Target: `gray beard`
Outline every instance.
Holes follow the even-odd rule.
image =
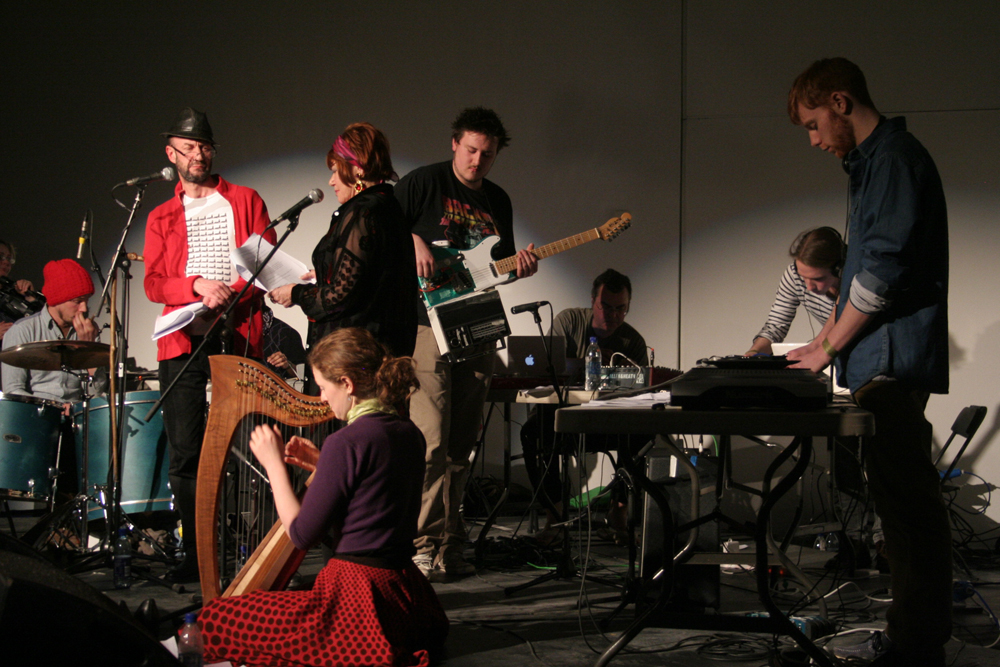
[[[188,170],[178,170],[181,178],[187,182],[195,184],[202,184],[211,178],[210,169],[206,169],[203,175],[194,175]]]

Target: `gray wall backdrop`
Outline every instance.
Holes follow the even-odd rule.
[[[19,247],[14,275],[40,284],[45,261],[73,255],[84,210],[95,213],[95,243],[105,270],[127,216],[109,197],[114,183],[166,166],[161,133],[183,105],[208,111],[221,148],[215,168],[233,181],[259,189],[274,216],[315,187],[324,187],[328,200],[307,210],[286,249],[306,261],[335,204],[323,158],[331,142],[347,123],[367,119],[387,132],[398,172],[449,157],[448,124],[462,107],[480,104],[498,109],[514,139],[490,174],[514,199],[518,245],[549,242],[598,225],[624,209],[633,214],[635,226],[612,244],[594,243],[545,261],[536,278],[503,289],[506,305],[544,298],[559,308],[587,304],[591,278],[609,265],[630,274],[635,288],[630,321],[645,335],[660,365],[687,368],[702,356],[743,352],[765,317],[792,238],[805,227],[843,225],[847,182],[836,160],[808,146],[805,132],[787,122],[784,100],[793,77],[819,56],[844,55],[865,69],[875,102],[886,115],[903,114],[940,166],[950,208],[952,394],[932,398],[928,412],[941,442],[961,406],[986,404],[991,412],[964,465],[994,483],[1000,478],[1000,298],[997,294],[1000,196],[1000,56],[1000,4],[994,0],[826,3],[706,1],[616,2],[448,2],[165,3],[14,3],[9,6],[4,52],[4,222],[0,236]],[[131,351],[142,366],[156,366],[149,325],[160,309],[145,301],[140,264],[132,284]],[[170,194],[169,185],[152,184],[126,247],[141,253],[146,213]],[[806,342],[812,331],[801,314],[789,339]],[[530,316],[511,317],[515,333],[532,333]],[[287,319],[304,332],[305,319],[289,310]]]

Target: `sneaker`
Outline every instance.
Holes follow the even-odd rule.
[[[881,631],[874,631],[866,641],[858,644],[843,646],[837,646],[833,647],[833,653],[838,658],[845,659],[849,658],[868,662],[876,659],[891,651],[893,647],[893,643],[885,633]]]
[[[412,557],[413,562],[424,576],[430,578],[435,565],[433,564],[434,556],[430,553],[423,553],[421,554],[417,554]]]
[[[455,576],[466,576],[475,574],[476,568],[474,564],[467,561],[457,552],[452,554],[446,554],[436,566],[437,571],[450,577]]]

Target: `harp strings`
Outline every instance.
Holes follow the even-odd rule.
[[[274,425],[278,427],[285,442],[294,435],[300,435],[320,447],[326,435],[332,431],[333,420],[296,427],[283,422],[292,412],[310,409],[289,401],[294,398],[289,394],[287,385],[276,383],[272,378],[248,366],[240,377],[238,414],[244,415],[235,433],[230,451],[229,473],[232,478],[232,498],[235,506],[226,518],[232,535],[232,569],[229,576],[234,576],[240,571],[279,517],[274,504],[270,483],[262,466],[249,448],[250,435],[258,425]],[[303,489],[306,476],[294,466],[288,465],[290,476],[299,493]],[[278,418],[265,416],[277,412]]]
[[[301,394],[257,362],[243,358],[218,355],[211,359],[215,397],[209,415],[199,475],[199,567],[202,572],[203,592],[207,600],[218,596],[239,573],[242,581],[248,574],[254,581],[259,572],[277,571],[271,562],[258,564],[253,555],[277,520],[269,483],[261,466],[249,449],[250,434],[258,424],[276,424],[286,442],[293,435],[300,435],[320,447],[325,436],[332,431],[335,423],[329,408],[321,399]],[[301,490],[307,476],[291,465],[293,483]],[[253,565],[244,569],[248,557]]]

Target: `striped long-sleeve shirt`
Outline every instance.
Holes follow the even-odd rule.
[[[804,281],[798,273],[793,261],[782,275],[767,321],[755,338],[765,338],[773,343],[780,343],[784,341],[799,306],[804,306],[805,310],[818,321],[820,328],[825,324],[836,301],[828,296],[814,293],[807,290]]]

